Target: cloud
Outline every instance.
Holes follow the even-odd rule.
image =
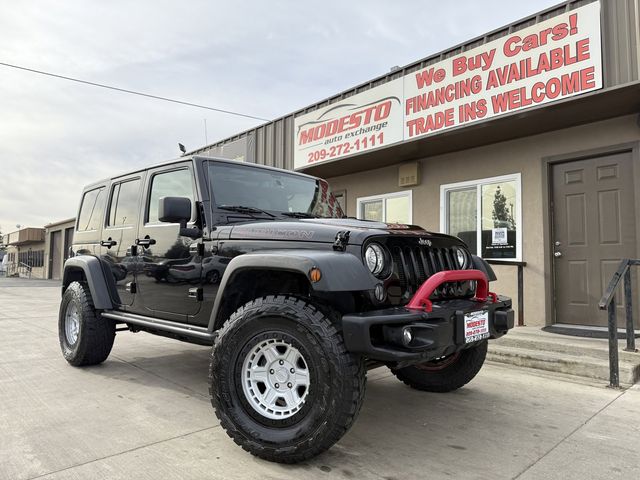
[[[125,1],[93,2],[70,0],[65,2],[43,1],[22,1],[5,8],[0,19],[0,61],[217,107],[269,118],[280,116],[387,72],[391,66],[406,64],[554,4],[555,0],[539,0],[525,3],[502,0],[443,2],[374,1],[366,2],[292,2]],[[137,97],[0,67],[0,226],[5,233],[17,225],[39,226],[75,215],[82,185],[119,172],[172,158],[178,155],[177,141],[193,149],[205,144],[203,119],[207,119],[209,141],[225,138],[261,122]]]

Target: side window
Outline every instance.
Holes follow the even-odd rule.
[[[166,196],[185,197],[190,198],[193,208],[194,202],[194,197],[192,177],[191,173],[189,169],[181,169],[160,173],[153,176],[151,180],[151,185],[148,203],[147,218],[147,222],[151,223],[158,222],[158,215],[159,199]]]
[[[100,226],[104,215],[104,211],[106,195],[106,187],[101,187],[96,189],[86,192],[83,197],[77,224],[77,231],[91,231],[100,229]]]
[[[136,225],[138,217],[138,199],[140,188],[140,179],[133,179],[135,180],[126,181],[115,185],[112,191],[111,195],[108,220],[107,226],[119,226]]]

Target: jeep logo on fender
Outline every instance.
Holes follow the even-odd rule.
[[[418,239],[418,244],[422,246],[428,246],[428,247],[432,246],[432,244],[431,240],[422,238]]]

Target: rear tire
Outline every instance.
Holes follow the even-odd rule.
[[[487,340],[473,347],[463,350],[443,359],[398,369],[391,369],[392,373],[400,380],[412,388],[424,391],[444,393],[452,391],[462,387],[472,380],[482,368],[487,352]]]
[[[209,374],[211,401],[221,425],[233,440],[246,451],[265,460],[282,463],[294,463],[306,460],[328,449],[344,435],[356,419],[362,405],[365,389],[366,373],[363,359],[346,351],[341,333],[333,313],[325,314],[313,305],[301,299],[285,296],[268,296],[248,303],[233,314],[222,328],[212,350]]]
[[[86,283],[72,282],[66,289],[61,301],[58,326],[59,334],[59,341],[63,356],[72,366],[83,366],[99,364],[106,360],[110,353],[115,339],[115,322],[98,316],[94,307],[90,291]]]

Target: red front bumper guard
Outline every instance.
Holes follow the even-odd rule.
[[[480,302],[486,302],[489,297],[493,303],[497,303],[497,294],[488,291],[488,280],[483,271],[472,269],[470,270],[449,270],[436,273],[429,277],[420,287],[405,307],[411,309],[425,310],[432,313],[433,305],[429,298],[437,288],[444,284],[442,283],[468,281],[476,281],[476,290],[474,300]]]

